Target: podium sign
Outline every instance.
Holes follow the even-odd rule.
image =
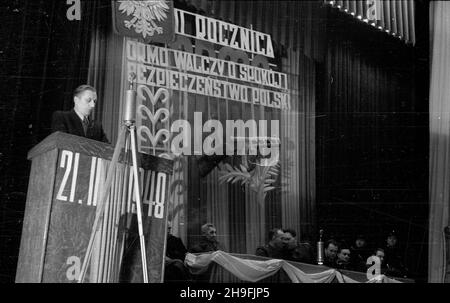
[[[15,282],[76,282],[79,275],[91,234],[100,195],[113,151],[112,147],[103,143],[63,133],[53,133],[29,153],[32,163],[17,273]],[[126,273],[130,269],[121,267],[122,261],[134,253],[135,247],[127,245],[135,233],[136,209],[133,188],[133,174],[130,166],[118,163],[114,175],[102,222],[94,246],[93,255],[87,271],[86,282],[110,282],[127,281]],[[166,214],[170,173],[172,164],[169,160],[141,154],[140,181],[146,239],[149,276],[149,282],[162,282],[163,272],[167,218]],[[126,262],[127,266],[137,267],[134,260]],[[136,276],[128,282],[139,281]]]

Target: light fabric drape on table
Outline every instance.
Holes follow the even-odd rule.
[[[238,258],[222,251],[216,251],[216,252],[198,255],[190,254],[186,254],[185,263],[190,269],[192,273],[197,274],[205,272],[208,268],[211,262],[214,262],[221,266],[238,278],[244,281],[252,282],[256,282],[273,275],[281,269],[284,270],[293,283],[330,283],[335,279],[340,283],[360,283],[342,274],[338,271],[334,269],[330,269],[315,273],[306,273],[284,260],[278,259],[272,259],[264,261]],[[400,282],[389,278],[383,275],[379,275],[366,282],[371,283],[400,283]]]

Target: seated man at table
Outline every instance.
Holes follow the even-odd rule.
[[[330,239],[325,243],[324,256],[324,265],[330,267],[336,267],[336,262],[338,250],[338,244],[334,239]]]
[[[386,275],[398,277],[407,277],[407,269],[403,262],[402,257],[405,254],[401,252],[398,243],[398,239],[396,234],[393,230],[393,232],[389,233],[386,239],[386,246],[384,247],[384,251],[385,255],[384,260],[387,270]]]
[[[261,256],[278,259],[288,259],[288,246],[289,238],[285,236],[285,234],[281,228],[275,228],[269,231],[269,243],[263,246],[258,247],[255,253],[257,256]]]
[[[353,270],[352,264],[350,262],[351,256],[351,252],[349,247],[343,242],[340,243],[336,261],[336,268],[338,269],[349,270]]]
[[[369,249],[364,235],[360,234],[355,238],[354,246],[353,244],[350,248],[351,254],[351,258],[350,262],[352,263],[352,267],[357,271],[366,272],[366,261],[370,254],[371,253]]]
[[[291,229],[283,229],[284,236],[288,242],[287,249],[287,260],[305,263],[314,263],[314,256],[313,249],[309,243],[305,242],[301,242],[297,241],[296,234],[295,230]]]
[[[96,104],[97,100],[97,95],[96,90],[94,87],[87,85],[81,85],[75,89],[73,96],[74,106],[72,110],[68,111],[57,111],[53,113],[52,120],[52,132],[59,131],[87,138],[107,143],[109,143],[101,124],[93,120],[90,115]]]
[[[215,227],[212,223],[207,223],[203,225],[202,225],[201,229],[202,233],[199,243],[194,246],[190,249],[190,252],[195,253],[211,252],[219,250],[224,250],[223,247],[216,237],[217,235],[217,231]]]
[[[171,222],[168,222],[166,247],[165,266],[164,282],[179,281],[183,281],[190,280],[190,275],[188,270],[184,264],[184,261],[187,250],[183,243],[181,239],[171,234]]]
[[[385,252],[383,248],[376,248],[372,255],[367,258],[366,265],[368,271],[371,267],[374,268],[374,264],[379,269],[380,273],[381,274],[385,275],[387,270],[385,260]],[[378,257],[379,264],[378,264],[374,261],[374,257]]]

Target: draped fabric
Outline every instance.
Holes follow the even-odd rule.
[[[190,232],[191,242],[195,242],[199,234],[199,227],[206,222],[212,222],[218,228],[218,238],[229,251],[244,253],[249,252],[253,253],[257,245],[265,242],[266,232],[266,222],[271,220],[271,217],[280,218],[276,213],[277,210],[266,212],[265,209],[270,209],[274,207],[279,210],[280,206],[279,199],[276,193],[267,196],[265,201],[257,201],[257,195],[248,188],[239,184],[220,184],[218,180],[220,168],[216,168],[206,176],[202,178],[198,178],[198,164],[192,159],[189,174],[190,183],[187,190],[191,192],[188,207],[193,209],[190,224],[192,228]],[[262,119],[271,120],[273,113],[268,109],[260,105],[254,105],[232,101],[227,101],[201,96],[189,96],[189,103],[187,111],[189,121],[193,123],[192,118],[193,112],[203,112],[203,121],[210,119],[217,119],[225,125],[225,120],[236,120],[241,119],[245,121],[252,119],[258,121]],[[234,156],[224,160],[234,165],[240,165],[244,157]]]
[[[92,13],[96,26],[92,29],[89,68],[88,83],[97,88],[98,96],[98,100],[95,112],[95,118],[102,121],[103,128],[108,138],[113,145],[115,144],[118,134],[122,116],[121,93],[124,89],[126,79],[123,79],[122,67],[123,63],[123,51],[125,38],[114,33],[112,28],[111,1],[94,1],[96,3],[92,9]],[[187,201],[187,197],[186,193],[188,186],[186,170],[188,166],[188,160],[179,157],[174,160],[174,169],[170,189],[169,209],[168,217],[172,226],[172,234],[181,238],[184,243],[187,243],[186,209]],[[172,120],[184,119],[187,108],[187,100],[180,94],[176,94],[171,97],[175,100],[172,109]]]
[[[261,280],[267,281],[268,278],[284,270],[284,272],[292,283],[330,283],[334,282],[345,283],[360,283],[334,269],[323,270],[316,272],[307,273],[299,268],[284,260],[279,259],[261,260],[255,260],[247,258],[243,258],[237,257],[222,251],[217,251],[212,253],[195,255],[193,254],[186,254],[185,263],[194,275],[202,274],[208,271],[212,263],[215,263],[231,274],[230,280],[237,282],[232,278],[247,282],[261,282]],[[366,282],[369,283],[402,283],[396,280],[391,279],[383,275],[378,275]],[[210,272],[212,281],[216,281],[214,275],[221,274],[217,269]],[[230,281],[222,281],[223,282],[232,282]]]
[[[219,19],[259,31],[270,34],[275,45],[281,46],[285,49],[290,48],[294,50],[298,50],[308,57],[317,61],[323,60],[324,53],[325,37],[324,33],[325,23],[325,10],[323,9],[324,3],[315,0],[305,1],[232,1],[206,0],[175,0],[175,6],[192,6],[200,13],[214,18]]]
[[[112,29],[112,22],[110,2],[96,1],[91,12],[95,21],[96,26],[92,28],[89,66],[88,83],[94,86],[97,90],[98,100],[94,115],[97,120],[102,121],[104,130],[110,142],[114,144],[118,135],[121,109],[120,106],[120,94],[122,82],[122,62],[123,42],[124,38],[115,34]]]
[[[418,141],[426,137],[426,124],[415,111],[419,101],[415,79],[416,70],[413,61],[413,50],[399,41],[392,41],[396,47],[395,51],[388,45],[388,39],[371,41],[364,38],[364,33],[350,30],[356,25],[344,24],[340,27],[331,27],[335,22],[330,14],[327,53],[324,66],[319,69],[317,99],[321,100],[316,104],[317,172],[317,197],[319,208],[319,225],[327,227],[332,232],[346,238],[354,237],[350,231],[354,223],[362,227],[360,232],[370,234],[380,233],[380,226],[384,227],[383,234],[393,229],[402,232],[402,237],[408,237],[408,227],[418,230],[411,233],[417,243],[423,242],[425,221],[419,222],[419,217],[410,227],[405,217],[415,208],[420,214],[427,211],[426,198],[419,198],[421,191],[426,192],[427,180],[422,171],[426,172],[425,163],[426,152]],[[408,203],[410,209],[401,208]]]
[[[429,193],[430,197],[429,230],[429,267],[428,282],[449,282],[450,278],[445,276],[447,266],[445,256],[446,252],[444,232],[444,228],[450,225],[449,215],[450,209],[450,161],[450,85],[450,3],[445,1],[438,1],[430,3],[430,13],[432,48],[432,59],[430,93],[430,149],[429,170],[430,186]]]
[[[217,229],[220,232],[217,237],[219,242],[223,244],[225,250],[229,250],[230,241],[229,234],[230,224],[229,215],[230,211],[229,198],[229,192],[226,184],[220,184],[217,181],[219,177],[219,170],[217,167],[206,177],[207,207],[207,213],[206,222],[214,222]]]
[[[314,222],[315,197],[314,122],[315,86],[315,60],[320,60],[323,55],[323,25],[321,4],[317,1],[284,2],[203,1],[197,12],[270,34],[275,44],[279,45],[276,63],[280,71],[288,74],[292,110],[288,112],[261,106],[174,91],[171,92],[171,120],[186,119],[193,125],[194,112],[201,112],[203,121],[217,118],[224,126],[226,120],[280,120],[281,151],[280,160],[281,166],[280,179],[277,184],[278,189],[268,193],[264,201],[258,201],[257,195],[248,188],[239,184],[222,184],[218,183],[219,167],[215,168],[204,177],[199,174],[199,157],[195,156],[177,160],[178,172],[174,172],[174,180],[169,207],[173,233],[181,238],[188,247],[196,243],[200,234],[200,226],[208,221],[216,225],[219,240],[228,251],[239,253],[254,253],[257,246],[266,243],[268,230],[275,227],[291,227],[302,233],[310,233]],[[99,100],[95,115],[97,119],[101,119],[108,138],[114,145],[120,120],[120,92],[123,87],[122,70],[123,38],[114,34],[111,28],[110,4],[97,5],[95,12],[98,26],[93,30],[89,74],[89,83],[97,87]],[[229,157],[224,161],[239,166],[243,157]],[[175,1],[175,7],[182,8],[183,1]],[[175,43],[168,46],[174,48],[180,47]],[[267,22],[263,22],[262,13]]]
[[[280,176],[280,190],[268,194],[265,203],[259,202],[256,194],[247,187],[243,188],[238,185],[230,185],[218,184],[218,168],[209,174],[204,181],[207,193],[206,207],[207,221],[214,222],[219,232],[219,238],[232,252],[254,253],[257,246],[261,245],[267,241],[267,233],[269,229],[276,227],[289,227],[294,229],[302,235],[310,235],[314,232],[315,214],[315,135],[314,131],[315,87],[315,70],[314,63],[300,52],[289,49],[287,53],[287,58],[283,58],[282,71],[288,74],[291,99],[291,111],[266,110],[260,106],[239,105],[232,101],[224,106],[227,113],[227,119],[264,119],[269,120],[277,118],[280,122],[280,137],[281,141],[280,154],[281,171]],[[211,100],[206,112],[211,112],[222,117],[224,113],[211,107]],[[235,159],[235,164],[239,163],[240,159]]]
[[[284,169],[281,182],[282,190],[281,204],[282,212],[282,226],[292,228],[298,232],[301,239],[311,238],[315,233],[315,213],[316,209],[315,176],[315,107],[316,97],[315,93],[316,75],[314,62],[296,51],[288,49],[287,58],[283,58],[283,72],[287,73],[290,81],[289,85],[291,92],[292,107],[291,111],[281,113],[282,136],[281,157],[281,165]]]
[[[188,226],[186,231],[188,238],[188,246],[194,245],[199,238],[201,225],[211,222],[217,226],[218,239],[228,251],[245,252],[246,247],[245,218],[245,192],[239,184],[219,184],[218,179],[219,175],[218,168],[213,169],[209,174],[203,177],[199,175],[198,157],[188,157],[188,163],[185,167],[187,174],[187,180],[185,190],[188,197],[187,206]],[[174,113],[183,112],[183,117],[193,125],[194,121],[194,113],[202,113],[202,125],[206,120],[217,119],[224,125],[226,120],[248,119],[241,114],[251,112],[251,105],[239,102],[227,101],[211,97],[195,95],[189,95],[173,91],[172,100]],[[228,161],[234,165],[241,163],[241,157],[229,157]],[[195,138],[192,133],[192,143]],[[254,117],[257,121],[259,116]]]
[[[319,2],[315,1],[250,2],[242,1],[187,1],[196,7],[196,12],[270,34],[275,45],[284,46],[278,48],[278,57],[284,56],[277,64],[281,71],[288,74],[292,110],[288,112],[229,101],[225,103],[206,97],[190,97],[188,112],[201,111],[223,122],[227,119],[258,120],[263,119],[267,120],[278,119],[280,123],[281,153],[280,158],[281,168],[279,189],[268,193],[265,202],[259,201],[257,195],[248,188],[235,184],[218,184],[219,168],[215,169],[207,176],[198,181],[195,176],[196,165],[192,163],[188,186],[190,209],[189,230],[189,242],[195,242],[198,234],[200,225],[207,222],[213,222],[218,229],[218,238],[231,252],[254,253],[257,246],[266,242],[268,230],[275,227],[290,227],[303,234],[312,235],[315,218],[315,156],[314,123],[315,93],[315,70],[314,59],[321,60],[323,55],[323,11]],[[241,159],[234,157],[230,162],[238,166]],[[175,6],[183,4],[184,1],[175,1]]]
[[[28,151],[51,133],[51,121],[52,113],[57,110],[67,110],[73,107],[73,91],[77,86],[86,82],[89,57],[90,41],[86,38],[90,36],[93,21],[90,14],[86,13],[80,21],[71,21],[66,18],[68,7],[66,1],[55,0],[35,1],[19,0],[15,1],[0,1],[1,36],[0,49],[1,66],[0,70],[2,98],[1,104],[0,171],[0,282],[13,282],[17,263],[31,161],[26,160]],[[94,1],[81,1],[81,10],[89,13]]]
[[[401,247],[401,256],[409,270],[423,277],[427,272],[428,206],[428,142],[427,83],[426,55],[420,56],[419,49],[376,31],[368,33],[359,28],[365,26],[352,18],[343,18],[340,12],[330,8],[327,31],[327,54],[323,65],[316,66],[317,80],[316,126],[317,206],[318,226],[325,230],[326,237],[338,237],[342,239],[353,239],[358,232],[369,236],[372,243],[385,243],[386,234],[394,229],[398,234]]]
[[[183,243],[187,243],[187,237],[186,239],[187,231],[186,221],[187,201],[186,189],[187,183],[186,181],[187,177],[187,171],[185,168],[187,165],[187,160],[183,157],[176,157],[174,160],[174,170],[171,182],[169,202],[168,211],[169,209],[168,219],[171,223],[172,227],[172,234],[177,236],[182,239]]]
[[[384,31],[388,34],[394,35],[408,43],[415,44],[416,40],[415,35],[415,6],[413,0],[381,0],[365,1],[361,0],[335,1],[325,0],[325,2],[340,10],[374,26],[380,30]],[[373,2],[373,4],[369,8],[369,2]],[[372,16],[371,10],[375,16]]]

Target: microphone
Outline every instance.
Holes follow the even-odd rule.
[[[134,79],[136,78],[136,74],[134,73],[130,73],[129,76],[128,80],[129,84],[129,88],[126,92],[126,95],[124,107],[124,111],[123,120],[126,125],[130,125],[136,122],[136,97],[137,93],[136,92],[133,88]]]
[[[321,229],[320,232],[320,237],[318,242],[317,243],[317,264],[319,265],[323,265],[324,261],[324,243],[322,240],[323,233],[323,229]]]

